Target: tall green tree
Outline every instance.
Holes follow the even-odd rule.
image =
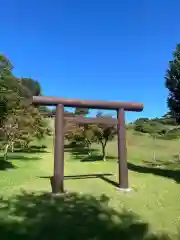
[[[103,124],[99,125],[98,123],[98,125],[94,127],[94,134],[97,142],[101,145],[102,153],[102,160],[105,161],[106,161],[106,148],[108,141],[114,140],[113,139],[115,136],[117,132],[116,128],[113,126],[109,125],[109,126]]]
[[[72,143],[84,143],[88,150],[89,150],[88,153],[90,156],[91,152],[91,147],[92,143],[96,142],[101,145],[102,155],[102,160],[106,161],[106,149],[108,141],[112,141],[115,136],[117,132],[117,128],[113,125],[109,124],[92,124],[88,125],[84,123],[85,124],[81,124],[81,126],[77,125],[76,128],[71,131],[67,134],[67,139]],[[100,112],[98,112],[96,117],[99,118],[103,118],[108,119],[106,118],[111,118],[113,117],[104,115]]]
[[[109,124],[94,124],[92,130],[93,128],[94,135],[96,142],[97,142],[101,145],[102,153],[102,160],[106,161],[106,148],[108,141],[109,141],[113,140],[117,133],[117,129],[116,126]],[[112,116],[106,115],[104,115],[100,112],[98,112],[96,116],[98,118],[102,118],[106,119],[108,118],[112,118]]]
[[[169,61],[169,66],[166,73],[165,78],[165,85],[168,90],[169,90],[168,101],[168,106],[170,110],[170,113],[175,117],[177,122],[180,123],[180,45],[179,43],[176,47],[175,51],[173,53],[173,60]]]
[[[41,89],[40,84],[32,79],[22,78],[20,79],[15,77],[12,73],[13,65],[4,55],[0,55],[0,138],[1,142],[4,142],[5,150],[5,160],[6,158],[8,149],[11,147],[12,151],[15,143],[19,142],[23,144],[24,146],[28,146],[29,142],[35,137],[39,139],[43,138],[46,133],[48,133],[48,129],[45,120],[41,114],[42,109],[35,107],[31,104],[31,99],[33,95],[41,95]]]
[[[6,56],[2,54],[0,54],[0,79],[6,75],[6,76],[8,75],[12,75],[13,64],[12,66],[12,64]]]
[[[20,79],[14,76],[12,72],[13,68],[13,66],[11,62],[4,55],[0,54],[0,124],[2,124],[3,119],[9,114],[16,105],[17,107],[17,100],[19,101],[20,98],[31,99],[33,95],[41,95],[41,89],[40,84],[36,81],[32,79],[26,78],[22,78]]]
[[[47,133],[48,135],[48,126],[46,122],[39,112],[37,108],[35,108],[31,105],[25,100],[23,101],[21,100],[20,104],[15,108],[13,110],[6,118],[1,128],[0,129],[1,131],[4,135],[4,158],[6,161],[8,149],[11,148],[12,153],[15,146],[13,145],[17,143],[22,146],[20,147],[24,147],[28,148],[29,144],[33,139],[33,138],[42,139]]]
[[[30,91],[32,96],[37,96],[41,95],[41,88],[39,82],[34,80],[30,78],[21,78],[20,81],[21,85],[25,87]]]

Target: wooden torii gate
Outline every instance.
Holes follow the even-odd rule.
[[[95,123],[108,124],[117,124],[118,128],[118,157],[119,181],[118,185],[120,189],[128,190],[128,176],[127,155],[126,142],[125,115],[124,111],[134,111],[139,112],[143,110],[143,104],[134,103],[128,102],[117,102],[101,101],[87,100],[71,99],[51,97],[39,96],[34,96],[32,102],[33,104],[38,105],[52,106],[56,106],[55,131],[54,159],[54,172],[53,176],[51,180],[52,188],[52,192],[55,193],[64,192],[64,111],[64,107],[75,107],[96,109],[113,110],[117,110],[117,119],[90,118],[70,117],[65,118],[74,122],[81,123],[87,123],[91,124]]]

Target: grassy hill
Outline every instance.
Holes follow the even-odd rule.
[[[171,165],[175,165],[180,166],[180,140],[169,140],[155,139],[150,136],[147,134],[143,134],[133,131],[131,126],[131,128],[126,130],[126,134],[127,138],[128,156],[129,159],[133,159],[139,162],[143,161],[144,163],[147,162],[151,163],[152,161],[156,160],[157,166],[159,163],[162,167],[163,164],[169,163],[169,167]],[[109,143],[108,148],[108,152],[110,155],[114,155],[114,153],[117,153],[116,140],[114,141]],[[52,130],[54,130],[54,119],[48,119],[49,125]],[[172,129],[174,128],[174,126],[168,125],[166,125],[167,128]]]
[[[40,231],[44,231],[48,237],[49,231],[45,225],[41,225],[36,229],[36,223],[43,213],[44,219],[51,219],[50,228],[53,232],[56,225],[60,232],[63,227],[63,222],[66,223],[65,229],[70,227],[69,220],[66,219],[67,215],[58,208],[63,205],[63,211],[71,211],[70,219],[75,222],[74,215],[69,205],[65,205],[66,200],[71,202],[76,209],[77,219],[79,218],[79,223],[82,228],[73,228],[75,239],[81,239],[76,235],[87,230],[87,236],[91,236],[92,232],[99,220],[93,221],[96,215],[86,214],[89,210],[87,201],[93,197],[96,199],[103,195],[105,199],[109,198],[109,202],[106,208],[120,213],[119,233],[127,239],[145,239],[144,235],[153,233],[155,235],[163,233],[170,235],[171,239],[175,239],[180,221],[179,217],[180,209],[179,199],[180,193],[179,182],[180,184],[180,161],[178,156],[180,140],[155,140],[145,135],[135,135],[130,129],[127,133],[129,176],[130,187],[134,190],[132,192],[125,194],[120,191],[114,186],[118,179],[117,170],[117,141],[109,142],[107,149],[108,155],[108,161],[104,162],[100,161],[81,161],[88,158],[84,150],[65,148],[65,189],[70,193],[75,192],[80,195],[77,197],[68,196],[60,200],[60,205],[55,205],[56,212],[49,213],[48,209],[52,209],[51,200],[43,193],[51,191],[49,179],[53,172],[53,144],[52,138],[48,138],[42,143],[47,145],[47,149],[40,149],[34,148],[31,153],[25,153],[17,152],[9,155],[9,160],[7,165],[0,169],[0,196],[8,200],[0,200],[0,207],[7,206],[0,211],[0,228],[5,237],[9,236],[11,237],[1,239],[13,239],[14,234],[18,234],[26,229],[25,237],[29,237],[32,231],[27,231],[29,225],[26,225],[26,220],[36,234]],[[111,232],[111,237],[116,232],[109,230],[107,226],[97,229],[93,236],[99,233],[101,229],[105,235]],[[87,209],[81,219],[82,209],[77,210],[77,202],[82,204],[86,204]],[[95,145],[94,157],[98,154],[99,146]],[[145,227],[137,225],[134,218],[141,222]],[[66,231],[63,236],[69,236],[70,232]],[[25,219],[23,223],[18,225],[20,219]],[[166,239],[157,237],[148,239]],[[156,156],[156,160],[154,160],[154,151]],[[62,223],[59,219],[64,219]],[[90,196],[84,199],[84,196]],[[119,239],[119,234],[118,237],[113,239]],[[92,199],[92,207],[94,203]],[[14,209],[18,209],[14,213]],[[55,237],[52,239],[60,239]],[[30,211],[28,206],[31,206]]]

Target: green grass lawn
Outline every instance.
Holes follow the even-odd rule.
[[[126,193],[120,191],[108,181],[117,182],[118,178],[117,171],[117,152],[116,141],[108,143],[107,151],[109,158],[107,162],[97,161],[80,161],[87,157],[86,155],[70,149],[65,149],[65,189],[68,193],[54,200],[47,194],[51,189],[50,182],[48,177],[52,176],[53,168],[53,150],[52,139],[46,139],[45,143],[48,147],[41,152],[27,153],[17,153],[9,154],[9,162],[0,171],[0,182],[1,208],[0,236],[4,239],[89,239],[97,240],[104,239],[166,239],[165,236],[158,236],[163,233],[171,236],[171,239],[176,239],[174,234],[178,233],[180,220],[180,167],[179,152],[180,141],[176,141],[154,140],[146,136],[142,136],[134,135],[129,131],[127,135],[129,171],[129,183],[133,191]],[[103,173],[103,176],[96,176]]]

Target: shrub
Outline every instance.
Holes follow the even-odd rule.
[[[133,130],[135,127],[135,125],[131,123],[129,124],[127,124],[126,127],[127,130]]]
[[[159,138],[166,140],[171,140],[180,138],[180,128],[175,128],[173,129],[168,131],[163,135]]]
[[[150,122],[146,122],[139,124],[135,125],[135,131],[141,132],[143,133],[156,134],[160,134],[160,135],[165,133],[166,131],[166,129],[164,125],[158,122],[152,121],[148,121]]]

